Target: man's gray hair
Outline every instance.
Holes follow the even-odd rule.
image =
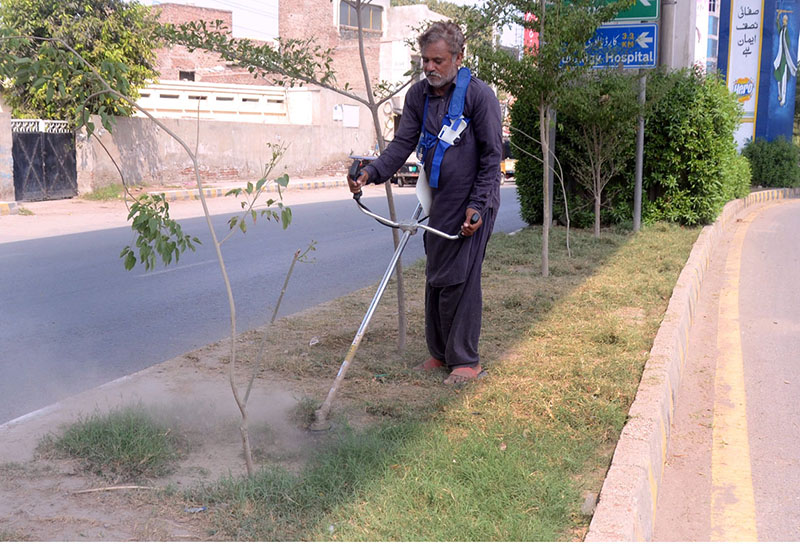
[[[418,43],[421,50],[428,45],[444,39],[450,51],[454,56],[463,53],[465,40],[464,36],[459,26],[454,23],[447,21],[438,21],[431,24],[418,38]]]

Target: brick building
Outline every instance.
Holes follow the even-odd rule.
[[[363,92],[365,87],[360,58],[355,8],[347,0],[278,0],[278,28],[281,39],[314,39],[315,44],[332,51],[333,65],[338,86],[348,84],[351,89]],[[412,58],[404,40],[413,34],[413,29],[425,20],[440,20],[446,18],[422,5],[391,7],[390,0],[373,0],[362,12],[362,19],[366,64],[373,84],[381,80],[398,81],[409,68]],[[252,85],[268,85],[272,82],[263,78],[255,78],[245,69],[231,65],[215,55],[198,50],[191,53],[183,46],[157,50],[157,66],[163,81],[186,80],[210,83],[230,83]],[[157,5],[161,21],[179,24],[197,20],[207,21],[208,25],[219,19],[230,30],[233,26],[231,11],[171,3]]]
[[[282,39],[307,39],[313,37],[316,44],[323,48],[332,50],[333,66],[339,84],[348,83],[351,89],[364,91],[365,87],[360,58],[356,27],[355,11],[346,0],[279,0],[279,33]],[[227,83],[257,85],[269,85],[271,81],[262,77],[255,78],[245,69],[227,63],[217,55],[199,50],[190,53],[183,45],[157,50],[157,67],[162,81],[184,80],[211,83]],[[381,69],[381,43],[387,34],[389,0],[374,0],[364,14],[364,42],[367,65],[373,83],[380,79]],[[233,27],[231,11],[164,2],[156,7],[161,21],[178,25],[192,21],[202,20],[210,25],[220,19],[229,30]]]
[[[197,50],[191,53],[184,47],[171,47],[156,51],[160,81],[140,90],[139,104],[186,141],[198,141],[203,179],[257,179],[272,154],[268,142],[288,145],[275,171],[293,175],[314,173],[324,166],[345,161],[350,153],[364,154],[374,150],[377,140],[371,112],[353,98],[311,84],[293,88],[273,85],[271,80],[253,76],[247,70],[222,60],[220,56]],[[191,181],[191,164],[182,148],[140,114],[133,118],[119,120],[112,136],[101,131],[79,147],[79,192],[100,188],[116,178],[116,166],[106,155],[107,148],[132,183]],[[365,84],[360,62],[355,11],[347,0],[279,0],[278,26],[281,39],[314,39],[316,45],[331,50],[338,89],[348,84],[351,93],[365,97]],[[404,41],[423,20],[442,18],[422,6],[390,7],[390,0],[373,0],[364,16],[367,67],[373,83],[381,80],[401,83],[412,62],[412,55]],[[229,11],[167,3],[158,5],[162,21],[178,24],[194,20],[221,21],[231,29],[234,15]],[[401,96],[382,106],[379,117],[385,139],[393,137],[393,119],[402,104]],[[96,141],[102,139],[105,150]]]
[[[162,81],[192,81],[210,83],[225,83],[255,85],[269,85],[269,82],[261,78],[255,78],[246,69],[232,65],[222,59],[218,55],[201,50],[190,52],[183,46],[156,49],[156,66]],[[155,6],[161,22],[178,25],[194,21],[205,21],[210,27],[216,20],[221,20],[229,32],[233,25],[231,11],[200,7],[191,5],[165,3]]]

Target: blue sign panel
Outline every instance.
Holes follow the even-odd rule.
[[[761,75],[759,90],[758,113],[755,136],[770,141],[781,138],[792,142],[796,86],[800,47],[798,36],[800,32],[800,3],[796,0],[769,0],[764,3],[765,11],[763,19],[764,39],[762,50]]]
[[[657,64],[658,38],[658,25],[651,23],[645,24],[609,25],[599,26],[593,38],[587,43],[587,51],[589,55],[591,64],[596,68],[613,68],[620,67],[633,69],[638,68],[655,68]]]

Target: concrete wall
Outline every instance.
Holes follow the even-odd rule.
[[[10,111],[0,103],[0,201],[15,201],[15,196],[13,176],[11,117]]]
[[[320,167],[335,161],[344,160],[351,152],[364,153],[374,146],[375,136],[371,117],[365,107],[360,107],[358,128],[345,128],[341,121],[333,121],[334,105],[351,102],[329,91],[319,91],[312,107],[312,124],[303,126],[211,121],[199,121],[199,163],[203,178],[209,180],[257,180],[262,174],[263,167],[272,155],[267,143],[289,145],[284,156],[272,174],[276,177],[286,171],[289,175],[312,174]],[[184,148],[148,118],[119,118],[111,134],[102,129],[98,121],[96,135],[108,149],[123,172],[128,183],[169,184],[193,181],[192,164]],[[78,193],[85,193],[120,181],[116,168],[96,138],[87,139],[85,133],[78,136]],[[162,119],[163,124],[183,139],[194,151],[198,126],[194,119]]]

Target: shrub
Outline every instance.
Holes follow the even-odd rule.
[[[741,115],[737,100],[716,76],[707,76],[696,70],[685,70],[669,73],[657,71],[648,75],[642,214],[643,221],[647,223],[665,220],[686,225],[706,224],[714,220],[728,200],[746,195],[749,190],[749,166],[747,159],[738,155],[733,136]],[[588,228],[592,220],[592,194],[577,183],[573,161],[566,159],[581,148],[572,136],[574,127],[587,123],[575,110],[566,110],[558,111],[558,130],[556,154],[564,170],[572,225]],[[633,208],[635,147],[631,141],[626,156],[619,157],[622,168],[608,183],[604,192],[601,220],[605,224],[625,224],[631,221]],[[540,224],[542,219],[542,168],[538,159],[519,152],[516,177],[522,219],[531,224]],[[518,97],[511,111],[512,143],[538,158],[541,152],[538,145],[520,132],[539,138],[538,113],[534,99]],[[561,221],[564,215],[563,196],[556,180],[553,217]]]
[[[646,122],[644,187],[648,192],[649,201],[643,204],[643,219],[648,222],[666,220],[687,225],[707,224],[713,221],[731,196],[742,193],[741,180],[734,175],[744,169],[743,163],[737,158],[733,135],[741,115],[738,102],[719,78],[692,69],[669,73],[655,73],[648,80],[648,93],[650,100]]]
[[[752,172],[752,185],[759,185],[765,187],[795,187],[800,186],[800,150],[797,146],[783,138],[779,139],[770,142],[762,139],[748,142],[742,151],[743,155],[749,159]]]

